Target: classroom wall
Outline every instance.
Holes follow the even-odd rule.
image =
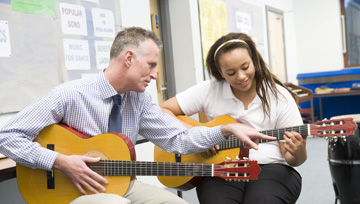
[[[339,70],[344,68],[342,49],[341,24],[340,21],[340,5],[339,0],[319,0],[315,1],[309,0],[296,0],[294,3],[294,22],[295,26],[296,42],[298,42],[297,49],[298,72],[302,73]]]
[[[180,92],[193,85],[203,81],[203,68],[201,48],[200,30],[198,8],[196,1],[192,0],[169,0],[169,9],[173,51],[176,92]]]
[[[340,70],[343,66],[342,45],[340,19],[340,6],[338,0],[319,0],[315,1],[309,0],[241,0],[244,2],[262,7],[265,14],[265,5],[267,5],[283,11],[287,74],[288,81],[297,84],[298,82],[296,78],[298,73]],[[199,24],[198,13],[190,13],[198,4],[196,0],[185,0],[181,1],[173,0],[169,0],[170,8],[170,17],[172,29],[172,35],[176,77],[176,90],[179,92],[203,80],[203,65],[192,57],[195,56],[202,56],[201,48],[195,45],[199,42],[193,41],[200,38],[199,26],[193,26]],[[264,39],[265,43],[265,54],[264,59],[268,63],[268,54],[267,39]],[[266,22],[266,15],[264,15],[264,22]],[[192,24],[188,22],[190,17]],[[267,30],[265,26],[264,30]]]

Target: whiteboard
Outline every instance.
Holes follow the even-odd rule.
[[[97,22],[94,22],[93,15],[100,10],[104,10],[113,15],[114,33],[116,33],[122,29],[121,22],[119,0],[108,0],[104,1],[96,0],[85,0],[81,1],[71,0],[56,0],[56,16],[49,16],[30,13],[17,12],[12,10],[11,1],[7,0],[0,0],[0,20],[8,23],[11,48],[11,55],[7,57],[0,57],[0,114],[19,111],[42,96],[55,86],[66,81],[80,78],[87,75],[96,74],[104,67],[99,67],[96,56],[96,44],[105,42],[106,45],[113,41],[114,36],[100,35],[94,28]],[[86,16],[86,34],[82,33],[80,34],[65,32],[62,26],[62,19],[58,4],[68,4],[80,7],[84,9],[84,16]],[[66,67],[65,56],[64,41],[68,42],[71,41],[86,42],[89,60],[86,69],[70,69]]]

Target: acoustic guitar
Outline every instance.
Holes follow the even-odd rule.
[[[88,137],[62,124],[53,124],[43,129],[34,141],[45,147],[66,155],[84,155],[101,157],[101,161],[96,163],[88,163],[89,168],[107,178],[108,182],[105,193],[111,193],[123,196],[131,187],[132,182],[136,175],[147,176],[194,176],[198,177],[209,176],[214,176],[230,180],[256,179],[260,169],[256,161],[224,161],[217,164],[183,163],[159,162],[135,161],[135,150],[133,145],[129,138],[120,133],[107,133],[92,137]],[[37,169],[33,169],[17,164],[16,170],[19,189],[23,197],[27,203],[68,203],[81,195],[72,182],[59,171],[48,171]]]
[[[353,135],[357,127],[357,125],[352,118],[340,118],[342,119],[326,120],[314,123],[291,127],[270,130],[260,131],[262,133],[269,136],[274,136],[278,140],[282,140],[283,136],[286,131],[294,131],[300,133],[303,137],[311,135],[313,136],[326,137]],[[154,161],[159,162],[169,162],[190,163],[194,162],[199,163],[217,163],[224,160],[227,158],[236,158],[240,153],[240,148],[245,144],[234,136],[230,136],[228,140],[223,143],[219,144],[219,150],[217,154],[210,157],[206,154],[202,153],[198,153],[186,155],[180,155],[172,153],[168,153],[156,145],[154,151]],[[168,177],[158,176],[159,181],[164,185],[171,188],[175,188],[179,190],[188,190],[196,186],[202,178],[189,176],[185,177]],[[220,116],[206,123],[201,123],[193,119],[186,116],[177,116],[178,119],[193,126],[203,126],[212,127],[229,123],[237,122],[232,117],[223,115],[225,116]],[[269,142],[268,140],[260,139],[259,143]]]

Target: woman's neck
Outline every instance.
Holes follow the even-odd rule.
[[[257,94],[256,89],[256,83],[253,83],[251,88],[249,90],[245,91],[240,91],[231,87],[232,92],[236,98],[240,100],[244,105],[244,109],[247,110],[248,110],[248,106],[255,98]]]

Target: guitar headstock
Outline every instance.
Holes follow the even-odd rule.
[[[256,160],[237,160],[233,161],[229,160],[230,161],[225,161],[214,165],[214,176],[215,176],[228,180],[236,180],[241,181],[256,180],[261,170]]]
[[[310,135],[322,137],[341,136],[354,135],[355,130],[357,129],[357,125],[353,120],[353,118],[340,118],[338,119],[326,120],[320,121],[310,124]]]

